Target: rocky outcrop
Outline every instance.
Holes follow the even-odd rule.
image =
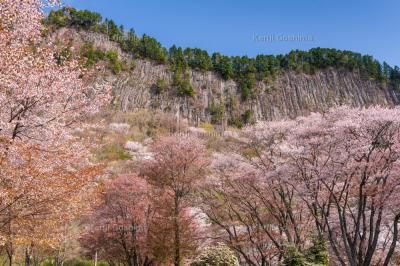
[[[257,82],[257,98],[241,102],[237,84],[233,80],[225,81],[212,72],[204,72],[190,71],[190,81],[196,92],[196,96],[192,98],[178,97],[176,91],[171,84],[173,75],[166,65],[158,65],[150,61],[134,59],[124,53],[120,54],[128,60],[134,60],[136,66],[133,70],[116,75],[113,75],[105,70],[100,72],[94,85],[99,86],[112,83],[115,95],[114,103],[123,110],[132,110],[140,108],[152,108],[172,113],[179,117],[187,118],[194,123],[202,121],[211,121],[212,116],[209,110],[212,104],[224,107],[225,121],[230,117],[242,115],[246,110],[251,110],[255,119],[260,120],[273,120],[285,118],[290,118],[316,111],[323,111],[330,107],[345,104],[357,107],[365,107],[373,105],[392,106],[400,102],[400,94],[390,85],[383,85],[370,80],[363,79],[359,73],[329,68],[312,75],[307,75],[302,73],[288,72],[281,74],[273,81],[267,83]],[[83,32],[73,32],[65,29],[57,34],[57,38],[69,38],[74,43],[85,42],[89,41],[102,48],[119,50],[115,44],[96,34]],[[169,88],[157,95],[154,89],[158,79],[163,79]]]
[[[358,73],[342,70],[328,69],[312,75],[299,74],[290,72],[283,74],[270,84],[259,82],[257,86],[258,96],[254,99],[243,102],[240,97],[236,83],[232,81],[224,81],[213,73],[190,72],[190,80],[197,93],[195,99],[184,99],[174,96],[175,92],[168,91],[160,95],[154,94],[152,88],[158,79],[165,79],[171,85],[171,73],[163,66],[158,66],[149,62],[139,61],[131,74],[123,77],[114,77],[113,85],[120,105],[123,110],[128,110],[136,108],[157,108],[162,110],[178,112],[192,120],[197,120],[211,121],[209,110],[212,102],[221,103],[225,106],[226,113],[240,113],[250,109],[258,120],[272,120],[284,118],[290,118],[306,114],[313,111],[322,111],[332,106],[346,104],[356,107],[375,105],[382,105],[389,106],[399,103],[399,94],[389,86],[381,86],[372,81],[363,80]]]

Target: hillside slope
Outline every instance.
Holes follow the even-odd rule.
[[[115,95],[114,104],[124,111],[145,108],[157,109],[175,114],[178,118],[186,118],[193,123],[208,122],[224,125],[240,125],[251,120],[273,120],[285,118],[290,118],[316,111],[322,111],[332,106],[345,104],[357,107],[376,105],[392,106],[398,104],[400,100],[400,93],[389,83],[384,84],[365,78],[357,71],[351,71],[344,69],[327,68],[316,72],[312,75],[290,71],[286,71],[280,74],[274,79],[266,82],[256,81],[256,97],[242,101],[238,84],[232,80],[224,80],[214,72],[202,72],[189,69],[187,75],[196,94],[192,97],[179,97],[173,87],[174,74],[168,66],[143,59],[133,59],[131,55],[123,53],[116,43],[110,41],[104,36],[98,33],[62,28],[51,37],[61,43],[69,43],[73,50],[79,51],[84,43],[91,43],[98,49],[118,51],[119,57],[129,62],[134,62],[134,67],[116,74],[108,70],[104,67],[100,67],[94,86],[112,85]],[[158,80],[164,80],[166,89],[160,92],[156,91]]]

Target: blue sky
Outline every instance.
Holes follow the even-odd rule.
[[[210,52],[218,51],[228,55],[243,55],[254,56],[258,54],[275,54],[286,53],[294,49],[306,49],[318,47],[343,49],[372,55],[380,61],[386,61],[392,65],[400,65],[400,0],[394,0],[212,0],[144,0],[140,1],[132,0],[67,0],[63,2],[80,9],[87,9],[101,13],[105,17],[111,18],[118,24],[123,24],[126,29],[133,28],[139,34],[145,33],[158,39],[164,46],[169,47],[173,44],[184,47],[202,48]],[[294,36],[296,40],[292,41],[285,40]]]

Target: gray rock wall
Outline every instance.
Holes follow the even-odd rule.
[[[308,75],[301,73],[288,72],[280,75],[275,80],[268,83],[258,82],[257,86],[258,96],[254,99],[243,102],[240,98],[240,94],[236,83],[231,80],[225,81],[212,72],[204,72],[190,71],[190,81],[196,92],[196,96],[192,98],[177,97],[176,91],[172,86],[172,75],[167,66],[161,65],[145,60],[135,60],[135,67],[132,71],[114,75],[105,70],[100,71],[93,86],[101,86],[111,83],[115,94],[114,104],[125,111],[141,108],[152,108],[170,112],[181,118],[186,118],[196,124],[201,121],[210,121],[211,117],[209,109],[212,103],[224,105],[226,119],[234,115],[238,116],[251,109],[256,120],[272,120],[295,117],[317,111],[323,111],[330,107],[345,104],[357,107],[364,107],[375,105],[393,106],[399,102],[399,94],[389,85],[382,86],[373,81],[362,79],[359,73],[344,70],[330,69],[320,71],[313,75]],[[105,49],[119,49],[115,44],[96,34],[64,29],[57,33],[56,39],[68,39],[79,50],[79,44],[89,40],[96,45]],[[164,79],[169,88],[160,94],[154,94],[154,87],[158,79]],[[131,60],[130,56],[121,53],[122,57]]]

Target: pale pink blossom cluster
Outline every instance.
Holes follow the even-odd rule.
[[[0,39],[0,137],[12,141],[19,140],[43,146],[51,143],[66,144],[73,139],[71,135],[72,130],[80,127],[84,117],[97,111],[109,98],[109,91],[97,91],[90,86],[86,86],[82,77],[84,73],[75,60],[68,61],[59,66],[54,58],[55,48],[53,44],[43,42],[41,37],[43,12],[41,8],[45,5],[55,4],[55,1],[45,2],[36,0],[16,1],[6,0],[1,2]]]
[[[86,72],[72,59],[61,64],[57,63],[54,57],[56,49],[54,44],[43,39],[43,27],[41,21],[44,17],[43,8],[59,3],[55,0],[44,1],[36,0],[1,0],[0,5],[0,166],[2,170],[0,174],[0,234],[3,239],[12,236],[29,236],[33,239],[33,234],[45,238],[46,234],[55,236],[56,224],[64,219],[67,221],[73,209],[77,210],[78,199],[85,193],[85,189],[89,186],[96,171],[89,161],[90,153],[88,143],[76,134],[78,128],[87,128],[85,118],[99,110],[110,99],[110,92],[108,88],[103,91],[98,91],[87,85],[84,79]],[[13,232],[4,230],[14,224],[26,224]]]
[[[400,107],[390,108],[376,107],[357,109],[346,107],[338,107],[321,114],[317,113],[287,121],[265,122],[246,128],[236,154],[218,155],[212,165],[214,174],[204,188],[201,206],[224,239],[241,252],[243,259],[248,263],[258,263],[264,261],[277,264],[276,258],[285,253],[285,245],[292,245],[301,250],[307,249],[307,242],[312,234],[322,236],[329,244],[329,249],[332,262],[338,265],[392,265],[399,238],[398,227],[400,216]]]

